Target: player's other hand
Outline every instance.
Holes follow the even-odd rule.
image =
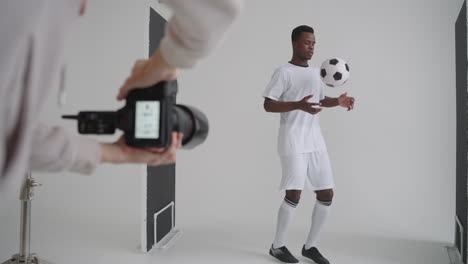
[[[171,65],[167,63],[165,59],[162,56],[159,49],[148,59],[137,60],[134,65],[130,75],[121,87],[119,91],[117,96],[117,100],[121,100],[125,99],[127,95],[132,89],[141,88],[146,88],[158,83],[162,81],[166,81],[175,80],[177,76],[177,69]]]
[[[119,140],[114,143],[101,143],[102,157],[101,161],[109,163],[141,163],[153,166],[171,164],[175,162],[176,158],[176,152],[182,145],[182,140],[183,136],[182,133],[172,132],[171,143],[167,148],[149,148],[143,149],[131,147],[126,144],[123,135]]]
[[[304,97],[302,100],[297,102],[297,108],[300,110],[304,111],[313,115],[318,114],[322,109],[315,106],[320,106],[321,104],[322,103],[318,103],[310,102],[314,95],[311,95]]]
[[[347,108],[348,111],[352,110],[354,107],[355,99],[356,98],[347,96],[347,92],[343,94],[342,94],[338,97],[338,101],[339,105],[345,108]]]

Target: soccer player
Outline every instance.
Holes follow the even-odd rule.
[[[304,187],[315,192],[317,201],[313,210],[311,227],[307,238],[302,250],[302,255],[319,264],[326,264],[330,262],[317,250],[317,241],[329,213],[332,202],[334,184],[332,172],[327,150],[321,131],[319,123],[319,114],[323,107],[333,107],[340,106],[345,108],[349,111],[353,109],[355,99],[345,93],[337,98],[326,97],[324,93],[324,85],[320,78],[320,69],[308,64],[313,55],[316,42],[313,28],[303,25],[295,28],[292,32],[291,38],[293,51],[292,58],[289,62],[277,68],[263,94],[264,98],[264,107],[267,112],[281,113],[280,124],[278,139],[278,147],[282,168],[282,179],[280,185],[280,190],[285,190],[285,197],[280,206],[278,214],[276,233],[273,243],[268,253],[283,263],[298,263],[297,259],[292,255],[285,245],[287,230],[300,199],[301,193]]]

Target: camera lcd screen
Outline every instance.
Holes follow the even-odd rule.
[[[135,138],[142,139],[159,139],[160,114],[160,101],[136,101],[135,134]]]

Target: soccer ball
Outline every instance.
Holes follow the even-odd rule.
[[[345,60],[338,58],[332,58],[324,61],[321,66],[320,71],[320,75],[322,80],[327,86],[334,87],[340,86],[346,83],[350,75],[349,66]]]

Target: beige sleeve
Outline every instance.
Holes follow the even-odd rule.
[[[194,66],[198,60],[209,54],[222,37],[224,33],[241,11],[243,0],[165,0],[164,3],[168,5],[173,11],[173,15],[170,19],[166,27],[165,35],[162,40],[160,45],[161,53],[165,60],[170,64],[176,67],[183,68],[189,68]]]
[[[101,158],[101,151],[99,143],[93,140],[80,136],[71,135],[62,128],[58,127],[51,127],[41,124],[36,129],[33,138],[31,156],[31,169],[34,171],[41,171],[54,172],[66,170],[76,172],[83,174],[91,174],[100,162]]]

